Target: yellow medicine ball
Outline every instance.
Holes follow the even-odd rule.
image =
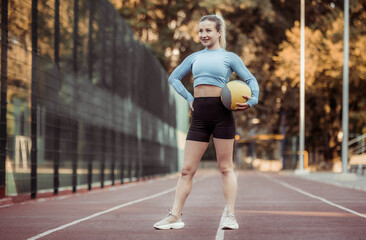
[[[242,81],[238,80],[233,80],[229,82],[228,82],[224,88],[222,90],[221,96],[221,100],[224,106],[230,110],[235,110],[236,106],[237,107],[236,103],[244,103],[248,101],[243,96],[243,95],[251,97],[252,94],[250,89],[248,85]]]

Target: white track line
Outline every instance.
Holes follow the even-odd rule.
[[[116,210],[130,205],[138,203],[158,197],[174,191],[175,191],[176,187],[172,187],[174,188],[171,188],[153,195],[135,200],[124,204],[119,205],[101,212],[96,213],[86,217],[63,225],[53,229],[47,231],[30,238],[26,239],[29,240],[33,240],[41,238],[48,235],[52,233],[69,227],[75,225],[79,223],[93,218],[102,215]],[[197,182],[202,181],[208,178],[210,176],[205,176],[201,178],[193,181],[194,185]]]
[[[319,200],[325,203],[343,210],[356,215],[363,218],[366,218],[366,214],[362,214],[347,208],[332,202],[326,199],[312,194],[295,187],[284,182],[270,177],[266,175],[262,174],[260,174],[269,180],[273,182],[275,182],[284,186],[290,189],[298,192],[309,197]]]
[[[127,206],[141,202],[155,198],[164,195],[173,191],[177,188],[175,187],[174,187],[153,195],[135,200],[127,203],[123,204],[117,206],[91,215],[81,219],[68,223],[56,228],[47,231],[30,238],[27,239],[29,240],[33,240],[38,239],[45,236],[57,231],[67,228],[73,225],[75,225],[79,223],[93,218],[116,210]]]
[[[217,231],[215,240],[223,240],[224,238],[224,231],[221,226],[222,226],[222,223],[224,219],[225,208],[224,211],[221,217],[219,226]]]
[[[13,206],[13,204],[8,204],[4,205],[1,205],[0,208],[3,208]]]

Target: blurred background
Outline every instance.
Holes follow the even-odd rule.
[[[256,158],[271,160],[284,158],[284,168],[296,168],[299,128],[300,43],[300,1],[276,0],[253,1],[249,0],[208,0],[196,1],[182,0],[150,1],[146,0],[136,1],[111,1],[119,12],[135,31],[136,35],[150,48],[169,74],[187,55],[202,48],[198,38],[198,21],[204,15],[216,13],[224,16],[227,26],[227,50],[237,53],[257,79],[261,89],[259,103],[255,108],[244,114],[240,113],[236,114],[238,136],[247,156],[250,151],[250,145],[254,136]],[[331,170],[336,162],[339,166],[335,170],[339,172],[342,136],[342,98],[344,1],[320,0],[305,0],[305,146],[309,167],[315,170]],[[366,43],[366,1],[362,0],[350,1],[349,56],[349,136],[352,140],[366,133]],[[185,86],[192,91],[192,76],[187,76],[184,80]],[[214,159],[213,148],[205,154],[205,159]],[[231,79],[237,78],[234,74]]]
[[[179,171],[181,165],[185,137],[189,124],[188,104],[167,83],[168,76],[181,61],[190,54],[203,48],[198,39],[198,21],[203,15],[218,13],[224,17],[227,25],[227,50],[237,53],[257,79],[261,89],[259,104],[245,113],[235,113],[237,128],[235,158],[236,168],[269,171],[291,170],[298,168],[300,57],[300,1],[284,0],[264,0],[260,1],[240,0],[61,0],[1,0],[1,100],[0,133],[0,197],[29,194],[34,198],[38,193],[65,190],[89,189],[128,182]],[[343,1],[319,0],[305,0],[305,167],[311,171],[341,171],[342,119],[343,29]],[[350,163],[354,155],[358,160],[365,161],[366,107],[366,0],[351,0],[350,4],[349,53],[349,139]],[[201,163],[202,168],[216,165],[214,148],[211,144]],[[192,92],[192,75],[183,78],[184,85]],[[231,79],[238,79],[234,74]]]

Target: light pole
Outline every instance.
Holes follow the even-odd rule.
[[[342,173],[347,173],[348,171],[347,167],[348,163],[348,112],[349,102],[348,98],[349,92],[349,54],[349,0],[345,0],[344,3],[344,39],[343,48],[344,46],[343,53],[343,89],[342,112],[342,129],[343,133],[342,146]]]
[[[297,170],[296,173],[301,174],[305,173],[304,166],[304,152],[305,138],[304,134],[305,130],[305,0],[301,0],[300,2],[301,6],[300,13],[300,35],[301,33],[300,40],[300,122],[299,126],[300,130],[299,135],[299,164],[300,169]]]
[[[256,156],[255,151],[255,130],[254,126],[260,123],[260,119],[258,118],[253,118],[252,120],[251,118],[251,123],[252,129],[250,133],[251,135],[250,149],[251,155],[251,169],[253,169],[253,164],[255,160]]]

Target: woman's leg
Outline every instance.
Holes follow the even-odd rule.
[[[237,180],[234,172],[232,154],[233,156],[233,149],[234,139],[223,139],[213,138],[216,151],[217,158],[219,170],[221,173],[223,186],[223,190],[226,202],[227,211],[234,214],[235,208],[235,204],[237,192]]]
[[[187,140],[185,144],[184,156],[184,160],[181,172],[181,175],[178,181],[177,186],[174,203],[172,210],[172,214],[179,217],[181,215],[183,207],[188,196],[192,188],[192,179],[197,170],[200,161],[202,157],[208,146],[208,142],[203,142]]]

